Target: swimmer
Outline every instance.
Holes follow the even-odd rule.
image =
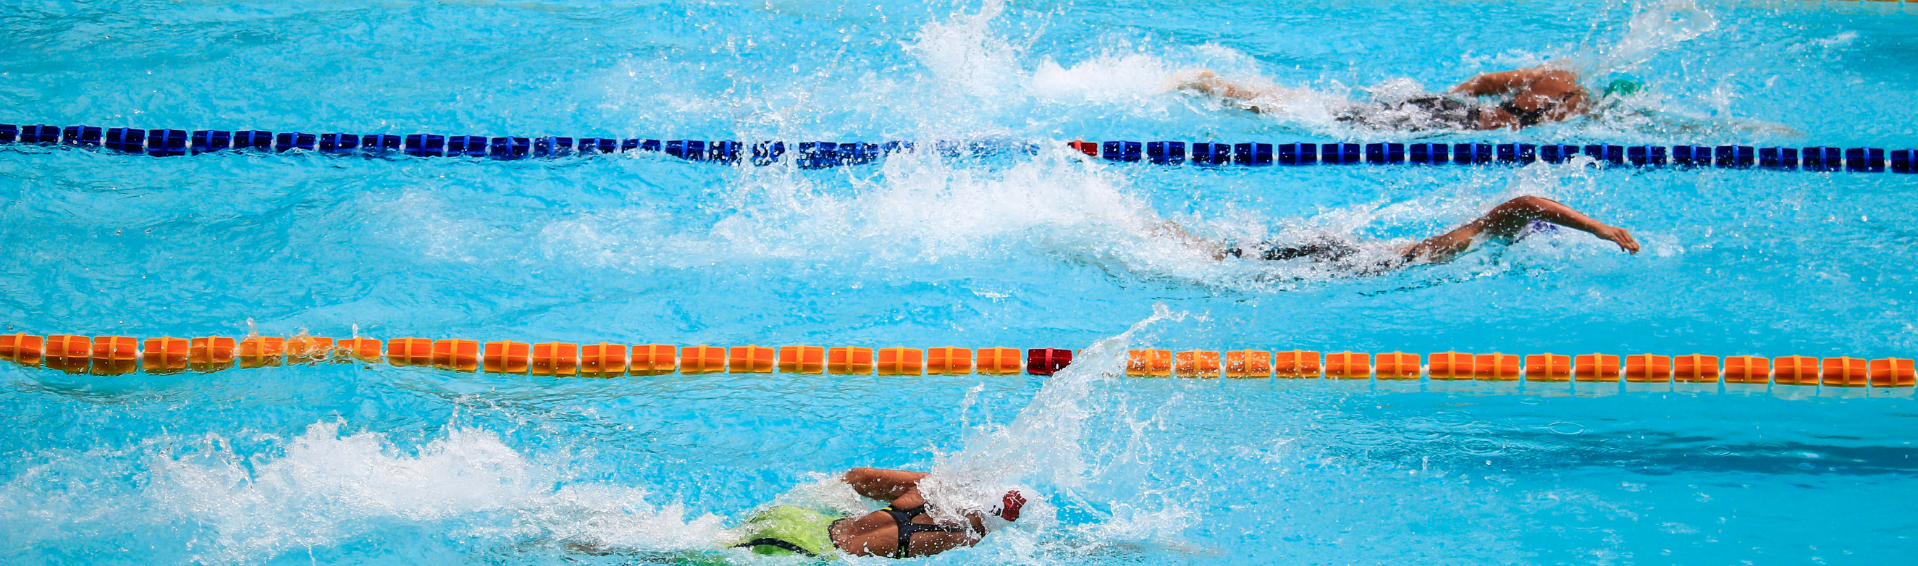
[[[1335,112],[1337,119],[1379,129],[1406,130],[1428,130],[1432,129],[1475,130],[1517,129],[1568,120],[1592,110],[1592,99],[1572,71],[1541,66],[1532,68],[1481,74],[1456,86],[1444,94],[1423,94],[1399,100],[1352,104]],[[1274,104],[1292,96],[1294,92],[1280,87],[1233,83],[1225,80],[1212,71],[1202,69],[1185,74],[1187,78],[1178,81],[1178,88],[1205,93],[1235,102],[1254,112],[1265,112]],[[1639,83],[1620,79],[1612,82],[1604,91],[1605,96],[1631,94],[1640,88]],[[1491,103],[1480,102],[1480,97],[1494,97]]]
[[[862,497],[889,502],[889,507],[857,517],[836,517],[794,506],[775,506],[756,513],[739,528],[745,534],[737,547],[748,548],[760,555],[803,555],[827,560],[842,552],[849,555],[899,558],[927,556],[978,543],[988,532],[1003,528],[1019,518],[1025,499],[1019,491],[1006,492],[1000,505],[988,513],[962,512],[963,521],[943,522],[936,521],[917,485],[928,473],[856,467],[841,476]]]
[[[1622,250],[1635,255],[1642,248],[1627,230],[1607,225],[1556,201],[1534,196],[1522,196],[1498,205],[1479,218],[1446,233],[1391,250],[1389,254],[1362,254],[1360,244],[1330,237],[1294,244],[1262,243],[1250,250],[1206,240],[1190,234],[1175,224],[1167,223],[1163,228],[1163,233],[1206,251],[1219,261],[1227,257],[1250,257],[1271,261],[1303,259],[1362,274],[1379,274],[1417,263],[1441,263],[1450,261],[1482,241],[1514,242],[1537,224],[1564,226],[1586,232],[1617,245]]]

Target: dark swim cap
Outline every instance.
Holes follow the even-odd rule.
[[[1636,93],[1644,87],[1644,83],[1628,79],[1617,79],[1610,82],[1603,90],[1603,96],[1628,96]]]

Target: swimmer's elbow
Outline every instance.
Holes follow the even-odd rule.
[[[1526,195],[1511,199],[1494,208],[1494,212],[1504,214],[1536,215],[1543,212],[1551,201],[1538,196]]]
[[[1549,200],[1533,195],[1524,195],[1511,199],[1506,203],[1510,205],[1534,208],[1542,207]]]
[[[847,484],[860,485],[870,483],[879,479],[880,470],[874,468],[856,467],[848,470],[841,476],[841,480]]]

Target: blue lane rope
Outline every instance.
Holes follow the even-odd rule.
[[[1339,164],[1496,164],[1563,163],[1582,156],[1610,166],[1754,168],[1781,170],[1914,173],[1916,151],[1861,147],[1648,146],[1536,144],[1434,143],[1235,143],[1160,141],[1073,141],[1069,145],[1088,156],[1116,162],[1246,166]],[[419,157],[464,157],[510,160],[643,151],[662,153],[687,160],[768,165],[785,159],[789,145],[778,140],[745,144],[735,141],[546,137],[504,137],[325,133],[184,130],[0,124],[0,144],[66,145],[161,157],[232,151],[286,152],[295,150],[331,154],[384,155],[398,153]],[[892,153],[916,151],[913,141],[879,142],[803,142],[795,144],[795,159],[803,169],[867,164]],[[1030,142],[981,141],[965,142],[941,141],[933,149],[947,155],[978,155],[1002,152],[1036,153],[1040,146]]]
[[[1559,144],[1403,143],[1291,143],[1285,144],[1249,143],[1231,144],[1211,143],[1108,141],[1101,143],[1077,141],[1069,145],[1087,155],[1120,162],[1148,162],[1158,164],[1236,165],[1253,166],[1331,164],[1456,164],[1460,165],[1562,163],[1584,156],[1603,165],[1649,167],[1677,166],[1681,167],[1760,168],[1778,170],[1881,172],[1914,173],[1914,150],[1887,151],[1881,148],[1807,147],[1803,148],[1735,146],[1625,146],[1605,144],[1571,145]]]

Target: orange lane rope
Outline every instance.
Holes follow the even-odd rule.
[[[857,375],[1053,374],[1072,363],[1071,349],[851,347],[790,346],[707,346],[546,343],[452,339],[399,338],[388,341],[358,337],[342,340],[302,335],[290,338],[256,336],[140,339],[125,336],[35,335],[19,333],[0,336],[0,359],[77,374],[118,375],[143,371],[149,373],[205,372],[323,362],[359,362],[436,368],[444,371],[567,377],[609,377],[718,373],[774,373]],[[1478,381],[1774,384],[1809,386],[1895,388],[1914,387],[1914,362],[1909,358],[1782,357],[1638,354],[1526,355],[1444,352],[1432,354],[1245,350],[1230,351],[1142,349],[1127,351],[1126,374],[1133,377],[1234,378],[1295,378]]]

